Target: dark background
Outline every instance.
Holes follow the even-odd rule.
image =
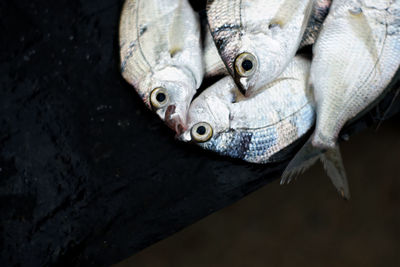
[[[283,266],[287,267],[298,266],[316,267],[325,266],[329,267],[360,266],[373,267],[382,266],[393,267],[400,266],[400,172],[399,168],[400,156],[400,119],[387,121],[378,131],[370,130],[356,136],[349,142],[341,146],[351,189],[352,199],[346,202],[340,199],[320,165],[314,167],[301,176],[296,183],[281,187],[278,181],[274,182],[230,206],[206,218],[177,234],[146,249],[115,267],[167,267],[236,266],[240,267]]]
[[[264,185],[277,179],[286,163],[263,166],[255,166],[217,156],[190,145],[178,143],[171,132],[146,108],[130,86],[124,82],[119,72],[118,23],[123,0],[89,0],[33,1],[0,1],[0,149],[0,266],[108,266],[124,259],[208,215],[231,204]],[[398,218],[396,161],[398,157],[398,118],[382,124],[379,132],[356,136],[343,146],[353,197],[348,204],[340,201],[325,175],[320,171],[316,180],[305,175],[298,184],[280,188],[275,182],[228,209],[214,215],[184,232],[137,255],[133,260],[134,266],[156,266],[152,259],[158,259],[161,266],[195,266],[204,260],[206,265],[236,264],[260,266],[271,260],[271,265],[281,264],[284,258],[297,258],[309,263],[330,258],[320,251],[340,252],[343,247],[357,248],[360,253],[364,251],[359,244],[372,244],[362,255],[369,259],[375,258],[396,264],[392,251],[398,251]],[[394,90],[379,105],[345,130],[346,135],[359,132],[398,112],[400,108],[400,100],[394,103],[389,113],[385,113],[394,95]],[[315,242],[306,249],[308,243],[320,239],[329,242],[337,236],[343,237],[331,245]],[[351,252],[337,255],[346,263],[352,263]],[[198,1],[195,8],[202,10],[205,1]],[[273,255],[282,261],[272,264]],[[361,213],[372,209],[378,213]],[[303,257],[305,250],[312,254]]]

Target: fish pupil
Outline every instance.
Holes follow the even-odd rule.
[[[156,98],[158,102],[162,102],[165,101],[166,97],[167,96],[163,93],[158,93],[156,97]]]
[[[198,133],[196,134],[203,135],[206,133],[206,128],[203,126],[199,126],[196,131]]]
[[[253,67],[253,63],[249,60],[244,60],[242,63],[242,68],[246,71],[250,71]]]

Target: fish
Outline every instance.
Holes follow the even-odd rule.
[[[252,95],[269,83],[273,82],[285,69],[296,54],[309,21],[314,4],[314,0],[215,0],[209,0],[207,4],[207,16],[212,36],[222,59],[241,92],[247,97]]]
[[[207,150],[213,151],[222,155],[243,160],[252,163],[261,164],[280,161],[286,156],[280,153],[305,135],[314,125],[315,117],[313,97],[308,85],[310,65],[310,60],[297,55],[289,64],[285,71],[272,83],[266,86],[256,95],[250,98],[246,98],[241,94],[232,77],[228,75],[208,88],[193,101],[190,107],[188,115],[188,129],[178,138],[185,142],[192,142]]]
[[[121,72],[124,79],[133,86],[147,107],[153,110],[168,126],[179,134],[186,128],[186,121],[188,109],[191,102],[202,82],[204,74],[203,49],[200,33],[201,29],[199,16],[192,8],[187,0],[126,0],[121,13],[119,35],[120,50]]]
[[[373,107],[377,100],[384,95],[389,84],[400,67],[400,0],[334,0],[330,12],[324,23],[318,38],[313,48],[313,59],[311,69],[311,82],[315,97],[317,117],[315,130],[310,140],[306,144],[303,151],[299,152],[286,169],[282,179],[282,183],[289,182],[295,176],[309,167],[319,158],[327,164],[331,164],[335,170],[335,175],[331,178],[339,185],[338,190],[345,198],[349,195],[348,184],[340,154],[338,139],[340,132],[345,125]]]

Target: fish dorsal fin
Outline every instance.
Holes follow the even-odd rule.
[[[184,46],[184,41],[182,37],[184,32],[185,32],[185,25],[183,15],[184,17],[184,1],[186,0],[179,0],[178,5],[173,14],[173,19],[168,32],[169,32],[169,52],[172,58],[177,54],[183,50]]]
[[[287,166],[281,178],[281,185],[289,183],[303,173],[313,165],[320,159],[328,176],[339,193],[344,199],[350,199],[350,193],[347,178],[342,159],[338,145],[334,148],[325,149],[317,148],[312,145],[311,139],[309,139]]]

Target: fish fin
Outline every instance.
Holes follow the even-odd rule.
[[[206,78],[211,78],[219,76],[228,76],[229,74],[228,70],[226,68],[225,64],[222,62],[215,62],[215,64],[208,64],[211,62],[206,62],[205,75]]]
[[[384,49],[384,44],[380,48],[376,46],[374,35],[374,30],[370,27],[371,23],[368,20],[368,16],[364,12],[362,8],[356,8],[353,10],[349,10],[350,15],[347,18],[354,34],[356,36],[364,43],[367,49],[372,60],[376,62],[374,66],[380,74],[381,71],[379,62]],[[385,38],[386,40],[386,35]]]
[[[290,162],[286,168],[282,175],[281,181],[281,185],[288,184],[294,179],[304,172],[317,162],[323,152],[323,150],[316,148],[312,145],[311,139],[309,139],[303,146]]]
[[[281,26],[279,27],[284,28],[292,19],[295,14],[295,11],[299,10],[300,6],[300,1],[296,0],[283,0],[280,7],[279,8],[276,13],[275,17],[271,20],[271,24],[275,24]],[[309,1],[306,7],[305,8],[305,16],[308,17],[311,13],[311,12],[313,5],[312,6],[313,1]],[[307,24],[308,19],[304,19],[305,23],[302,27],[304,28],[303,33],[305,29],[308,23]]]
[[[337,144],[334,148],[327,149],[325,153],[322,154],[320,158],[327,173],[333,184],[336,188],[341,196],[346,200],[350,199],[350,194],[348,182],[339,147]]]
[[[344,167],[340,151],[338,146],[334,147],[335,148],[323,149],[312,146],[311,138],[305,144],[290,162],[283,173],[281,180],[281,185],[290,183],[294,179],[312,166],[320,159],[329,178],[340,194],[345,199],[350,199],[350,194],[347,177]]]
[[[184,17],[183,19],[184,13],[184,5],[183,0],[179,0],[178,6],[175,11],[173,15],[174,17],[170,27],[168,39],[169,41],[169,52],[171,56],[171,58],[173,57],[184,49],[184,41],[181,34],[185,32],[184,26],[185,28]]]
[[[224,63],[221,58],[213,39],[210,31],[207,24],[205,31],[206,31],[204,51],[204,57],[203,55],[204,60],[205,70],[205,77],[210,78],[208,77],[213,77],[222,75],[226,76],[230,74],[229,73]]]

